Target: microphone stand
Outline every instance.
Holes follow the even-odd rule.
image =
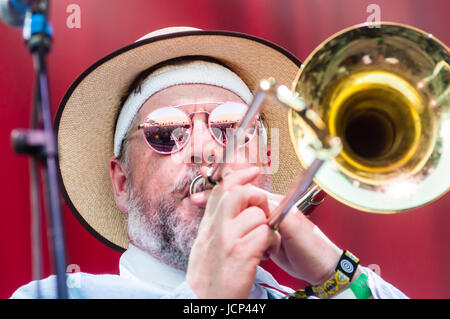
[[[42,164],[42,193],[44,193],[45,205],[48,220],[49,234],[53,250],[53,265],[56,271],[57,291],[57,297],[61,299],[68,299],[66,280],[66,267],[65,238],[60,201],[57,174],[57,159],[58,155],[56,138],[53,130],[46,60],[45,58],[50,49],[52,41],[52,32],[48,20],[49,4],[48,0],[31,1],[31,6],[28,10],[25,19],[23,35],[28,48],[32,55],[34,67],[36,74],[36,86],[30,130],[18,129],[12,131],[11,136],[14,151],[18,154],[25,154],[30,156],[30,179],[32,215],[33,261],[33,275],[40,277],[42,264],[41,251],[41,244],[39,231],[41,218],[38,165]],[[37,295],[40,299],[39,285]]]

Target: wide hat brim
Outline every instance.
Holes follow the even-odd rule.
[[[159,35],[144,39],[122,48],[97,61],[78,77],[65,94],[57,112],[55,120],[59,155],[59,175],[62,194],[70,210],[87,230],[104,244],[120,252],[124,251],[128,246],[125,215],[115,205],[109,173],[109,161],[113,153],[113,137],[121,99],[136,76],[144,70],[166,60],[186,56],[207,56],[219,60],[240,76],[252,91],[256,90],[261,79],[274,76],[278,83],[291,87],[301,64],[296,57],[284,49],[268,41],[245,34],[221,31],[190,30]],[[274,191],[281,194],[285,193],[302,170],[289,136],[287,111],[280,105],[269,99],[264,109],[270,145],[272,128],[278,128],[278,143],[272,143],[272,155],[276,171],[272,176]]]

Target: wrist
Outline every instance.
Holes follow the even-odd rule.
[[[316,277],[310,283],[313,285],[321,284],[330,278],[335,272],[336,265],[337,265],[343,252],[343,251],[326,236],[317,225],[311,224],[313,228],[312,229],[312,233],[311,240],[315,247],[319,249],[315,250],[320,252],[317,256],[320,260],[319,267],[314,267],[320,271]]]
[[[361,271],[359,264],[359,259],[348,251],[344,251],[341,255],[335,267],[332,275],[319,284],[306,287],[305,289],[301,289],[290,295],[288,298],[307,298],[310,296],[316,296],[324,299],[331,298],[340,293],[350,286],[353,280],[360,277]]]
[[[322,269],[319,275],[316,280],[309,282],[313,285],[319,285],[325,282],[326,281],[334,275],[336,271],[336,266],[338,263],[343,252],[343,250],[336,248],[337,249],[332,249],[329,253],[327,258],[322,259],[323,261]]]

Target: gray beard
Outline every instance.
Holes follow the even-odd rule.
[[[167,264],[171,265],[186,272],[188,264],[190,252],[198,233],[198,229],[205,210],[203,207],[194,207],[195,211],[190,212],[192,216],[189,220],[181,218],[179,213],[176,210],[177,203],[174,199],[174,194],[182,191],[199,173],[200,166],[193,166],[186,176],[175,183],[172,192],[164,194],[153,194],[151,198],[145,199],[140,192],[134,192],[132,187],[128,186],[128,200],[127,223],[128,236],[131,243]],[[268,191],[272,191],[272,187],[270,182],[265,176],[262,187]]]
[[[141,212],[148,211],[143,209],[138,200],[131,201],[128,211],[128,218],[127,223],[129,239],[133,244],[160,259],[166,263],[174,266],[182,270],[186,270],[187,268],[190,251],[197,234],[202,215],[199,215],[194,218],[187,221],[180,218],[176,212],[174,202],[169,199],[161,199],[153,205],[152,213],[146,214]]]
[[[204,208],[198,207],[192,216],[189,220],[183,219],[176,210],[177,203],[174,199],[173,193],[165,194],[155,194],[149,199],[143,198],[142,194],[134,194],[131,188],[127,188],[130,190],[128,194],[128,209],[127,226],[129,239],[133,244],[166,263],[182,270],[186,271],[188,263],[190,252],[198,232],[198,228],[204,212]],[[174,193],[181,191],[199,172],[199,167],[193,167],[186,178],[174,185]]]

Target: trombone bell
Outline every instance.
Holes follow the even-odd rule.
[[[382,23],[379,29],[361,25],[344,30],[322,43],[307,59],[298,74],[293,89],[305,102],[307,106],[315,111],[326,125],[330,135],[339,137],[342,143],[342,151],[335,157],[323,165],[314,180],[322,189],[335,198],[357,209],[370,212],[391,213],[422,206],[447,192],[450,184],[450,61],[448,48],[432,36],[420,30],[394,23]],[[307,142],[312,136],[298,112],[291,109],[289,113],[290,135],[298,156],[304,166],[309,166],[314,158],[314,151]]]

